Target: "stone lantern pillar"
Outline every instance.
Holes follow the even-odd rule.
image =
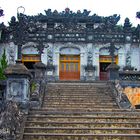
[[[28,69],[21,63],[16,63],[18,64],[10,65],[8,66],[5,71],[5,74],[7,78],[6,96],[6,100],[12,100],[16,102],[20,103],[21,107],[21,108],[26,109],[29,102],[30,92],[30,83],[29,81],[31,77],[31,75]]]
[[[41,62],[38,62],[34,64],[35,72],[35,79],[42,80],[40,81],[45,80],[46,70],[46,65],[45,64]]]
[[[114,80],[119,79],[119,69],[120,67],[114,63],[111,63],[107,68],[108,80]]]

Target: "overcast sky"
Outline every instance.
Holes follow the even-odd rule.
[[[140,11],[140,0],[0,0],[0,6],[4,11],[5,16],[0,18],[0,22],[4,20],[5,24],[9,21],[12,16],[16,16],[17,10],[17,9],[19,6],[23,6],[25,9],[25,14],[30,15],[35,15],[39,13],[44,13],[44,10],[46,10],[49,8],[51,8],[53,10],[57,9],[60,13],[62,11],[67,7],[69,7],[72,11],[77,12],[75,11],[79,10],[83,11],[83,9],[86,9],[91,11],[91,15],[95,13],[99,15],[100,16],[109,16],[115,14],[120,14],[121,16],[121,21],[118,23],[123,24],[124,22],[125,17],[129,17],[131,22],[135,26],[138,24],[140,24],[140,19],[137,19],[136,16],[136,12],[139,11]]]

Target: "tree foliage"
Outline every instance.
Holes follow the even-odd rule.
[[[6,79],[5,74],[4,76],[4,71],[6,68],[8,63],[7,62],[6,57],[5,48],[2,56],[0,60],[0,80],[2,80]]]

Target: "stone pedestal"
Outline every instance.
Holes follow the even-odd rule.
[[[31,75],[28,69],[21,63],[18,63],[14,65],[10,65],[6,68],[5,73],[5,74],[7,78],[6,96],[6,100],[12,100],[16,102],[20,103],[21,107],[26,109],[28,105],[29,101],[30,93],[30,89],[29,85],[30,85],[29,81],[31,77]]]
[[[114,63],[111,63],[107,68],[108,79],[110,80],[114,80],[119,79],[119,69],[120,67]]]
[[[47,74],[47,81],[55,81],[55,66],[53,65],[47,65],[46,72],[47,72],[46,76]]]
[[[88,64],[85,68],[85,74],[86,72],[85,80],[88,81],[94,81],[95,79],[95,66],[89,65]]]

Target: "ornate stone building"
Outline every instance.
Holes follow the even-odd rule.
[[[2,53],[2,51],[5,47],[7,54],[7,58],[9,63],[15,63],[17,59],[21,59],[22,63],[24,63],[29,69],[33,69],[33,64],[40,61],[47,65],[48,71],[46,72],[46,76],[52,76],[56,80],[107,80],[107,75],[106,68],[113,62],[120,66],[120,72],[125,66],[133,67],[135,71],[140,71],[140,29],[139,25],[133,28],[128,18],[125,19],[123,26],[117,24],[120,19],[120,16],[116,14],[106,17],[102,17],[95,14],[90,16],[90,11],[84,10],[83,12],[79,11],[75,13],[68,8],[64,9],[66,10],[59,13],[56,10],[52,12],[51,9],[45,10],[45,14],[40,13],[39,15],[34,16],[30,16],[19,13],[16,18],[12,17],[8,27],[2,26],[0,27],[1,31],[0,56]]]

